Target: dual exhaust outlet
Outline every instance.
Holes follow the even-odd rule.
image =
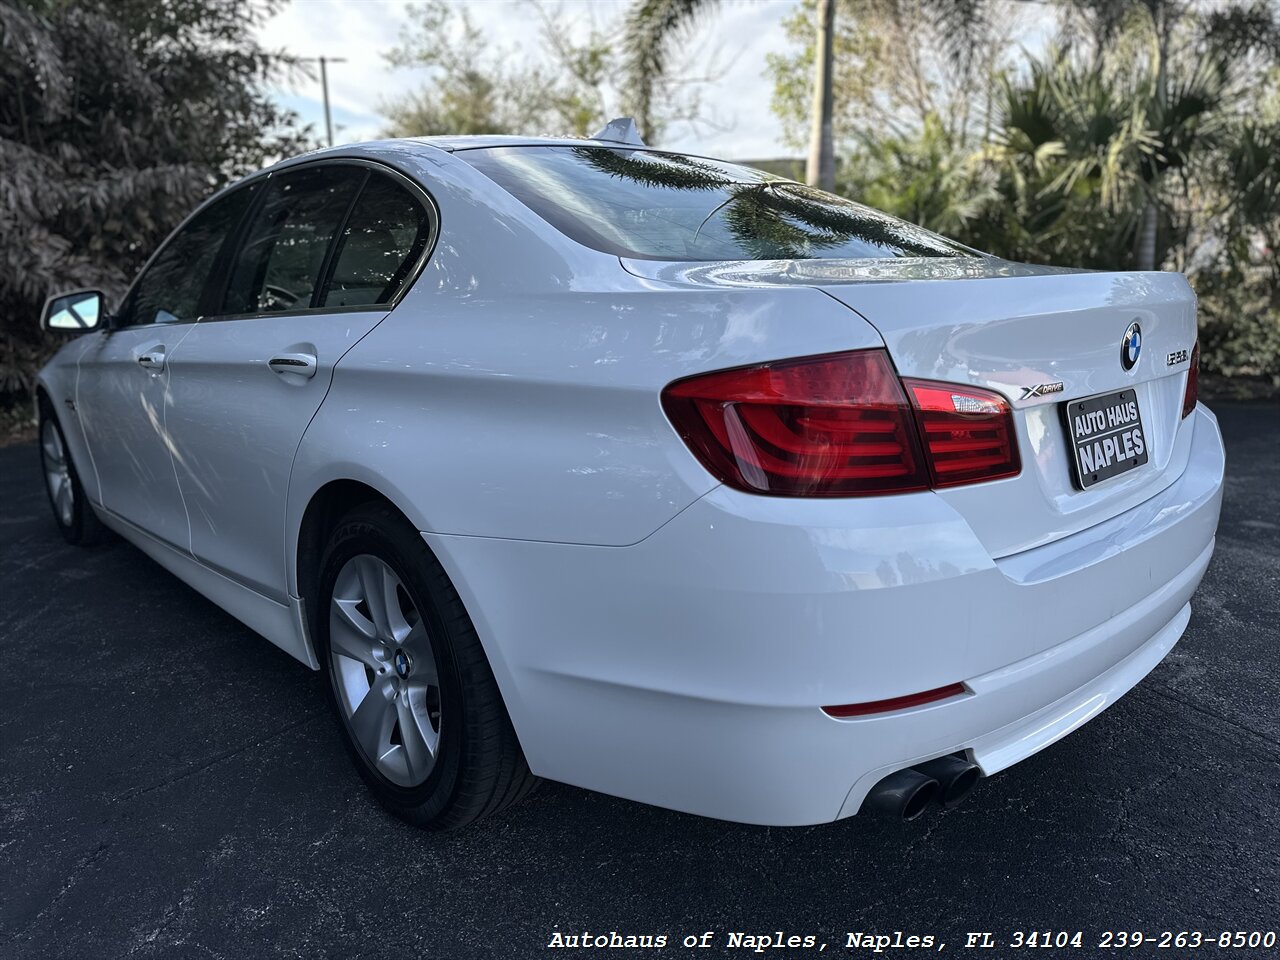
[[[978,766],[960,757],[949,755],[897,771],[880,780],[870,791],[861,808],[863,812],[894,818],[905,822],[915,820],[936,803],[947,809],[956,806],[968,796],[982,775]]]

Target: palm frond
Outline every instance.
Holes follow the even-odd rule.
[[[629,109],[635,119],[643,137],[650,138],[653,133],[653,94],[666,72],[670,48],[691,29],[700,14],[716,4],[719,0],[635,0],[626,17],[623,36],[623,63]]]
[[[711,165],[700,163],[694,159],[662,154],[658,162],[633,156],[625,151],[611,148],[575,147],[572,152],[590,166],[609,175],[647,185],[686,190],[708,190],[733,186],[736,182]]]
[[[912,14],[930,25],[939,39],[948,58],[957,70],[971,69],[973,53],[978,46],[977,39],[990,28],[989,16],[990,0],[911,0],[892,0],[901,7],[910,6]]]
[[[1214,5],[1207,13],[1204,23],[1203,38],[1211,49],[1230,59],[1242,57],[1255,52],[1262,52],[1274,60],[1280,60],[1280,16],[1275,5],[1267,0],[1253,0],[1249,3],[1230,5]]]

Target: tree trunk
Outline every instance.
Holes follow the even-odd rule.
[[[1150,271],[1156,269],[1155,257],[1156,253],[1158,211],[1154,200],[1148,199],[1142,210],[1138,232],[1136,254],[1136,268],[1141,271]]]
[[[1136,264],[1138,270],[1149,271],[1156,269],[1156,258],[1158,210],[1154,196],[1159,192],[1161,176],[1158,172],[1148,186],[1150,194],[1143,207],[1137,235]],[[1167,105],[1167,59],[1170,22],[1168,4],[1163,2],[1151,9],[1156,40],[1155,53],[1155,99],[1162,109]]]
[[[806,183],[826,190],[833,190],[835,183],[835,169],[832,118],[833,105],[832,77],[835,0],[817,0],[817,32],[815,48],[815,67],[811,121],[810,145],[806,171]]]

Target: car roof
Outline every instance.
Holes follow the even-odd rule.
[[[653,150],[648,146],[602,139],[560,137],[539,137],[508,135],[443,135],[418,137],[374,139],[318,148],[295,156],[283,159],[272,167],[278,167],[323,157],[375,156],[390,152],[402,152],[405,146],[420,146],[453,152],[496,147],[589,146]]]
[[[447,135],[411,138],[413,142],[425,143],[450,152],[496,147],[533,146],[626,146],[638,149],[647,149],[644,145],[630,144],[620,141],[584,138],[554,137],[536,137],[509,135]]]
[[[351,159],[390,160],[418,148],[428,151],[437,150],[452,153],[495,147],[597,147],[663,153],[677,153],[684,156],[720,161],[716,158],[686,151],[676,151],[618,140],[597,138],[543,137],[492,134],[488,135],[448,135],[402,138],[389,138],[361,141],[320,148],[277,161],[240,182],[309,162],[325,159]]]
[[[321,148],[281,160],[260,172],[265,173],[318,159],[367,158],[385,157],[390,154],[404,154],[406,146],[422,146],[451,153],[469,150],[502,147],[606,147],[667,152],[645,145],[632,118],[614,118],[593,137],[535,136],[488,134],[478,135],[443,135],[369,140]]]

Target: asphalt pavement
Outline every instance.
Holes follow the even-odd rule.
[[[1018,931],[1083,932],[1080,951],[1033,951],[1033,956],[1094,955],[1105,931],[1278,931],[1280,922],[1280,406],[1218,405],[1228,449],[1227,494],[1216,555],[1195,600],[1189,631],[1167,660],[1115,707],[1046,751],[982,783],[965,805],[906,826],[862,818],[806,829],[764,829],[701,819],[549,783],[507,814],[462,832],[439,836],[410,829],[378,809],[347,762],[322,696],[321,680],[121,541],[89,551],[64,545],[50,518],[32,444],[0,450],[0,958],[105,957],[541,957],[556,933],[667,936],[664,950],[559,950],[549,955],[721,954],[730,933],[813,935],[828,955],[871,954],[846,948],[849,932],[932,936],[956,953],[970,930],[1007,945]],[[685,951],[681,938],[708,931],[714,948]],[[1277,951],[1214,951],[1218,956],[1280,955]],[[769,949],[769,957],[810,956],[801,949]],[[1141,955],[1192,955],[1143,946]]]

